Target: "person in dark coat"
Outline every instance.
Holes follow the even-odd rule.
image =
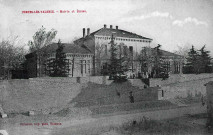
[[[134,98],[131,90],[129,93],[129,95],[130,103],[134,103]]]

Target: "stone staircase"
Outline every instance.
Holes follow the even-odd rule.
[[[173,104],[177,104],[175,105],[182,107],[187,106],[189,105],[187,105],[178,99],[169,99],[168,101],[172,103]]]
[[[128,80],[131,84],[131,85],[139,88],[142,89],[144,88],[144,85],[147,85],[140,79],[128,79]]]

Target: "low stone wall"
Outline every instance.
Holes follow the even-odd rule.
[[[164,99],[169,99],[178,97],[182,97],[182,98],[198,96],[204,95],[205,97],[206,93],[206,89],[204,85],[208,82],[211,81],[213,81],[213,78],[206,78],[204,79],[194,80],[182,82],[175,83],[167,85],[162,85],[161,87],[164,91]]]
[[[41,82],[39,83],[46,82],[59,82],[59,81],[64,83],[68,82],[66,83],[77,83],[77,78],[75,77],[72,78],[68,77],[43,77],[41,78],[30,78],[28,79],[32,82]]]
[[[213,80],[213,74],[174,74],[167,78],[169,79],[163,80],[159,78],[154,78],[150,79],[150,87],[160,86],[164,92],[164,99],[170,99],[178,97],[180,97],[184,98],[190,96],[202,95],[206,95],[206,92],[204,84],[205,84],[210,81]]]
[[[160,78],[151,78],[150,81],[150,87],[153,87],[158,85],[162,86],[167,85],[174,83],[178,83],[182,82],[191,81],[205,79],[209,78],[213,78],[213,74],[212,73],[210,74],[196,74],[198,75],[194,74],[173,74],[169,76],[171,77],[167,78],[169,79],[163,80]]]
[[[49,77],[35,78],[31,78],[28,80],[39,82],[55,82],[70,83],[80,83],[82,84],[90,82],[98,84],[103,84],[108,85],[112,83],[114,81],[110,80],[109,81],[109,76],[89,76],[87,77]]]

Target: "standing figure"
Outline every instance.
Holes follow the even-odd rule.
[[[129,93],[129,95],[130,103],[134,103],[134,98],[131,90]]]

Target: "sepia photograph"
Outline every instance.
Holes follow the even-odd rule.
[[[0,0],[0,135],[213,135],[213,130],[213,9],[213,0]]]

